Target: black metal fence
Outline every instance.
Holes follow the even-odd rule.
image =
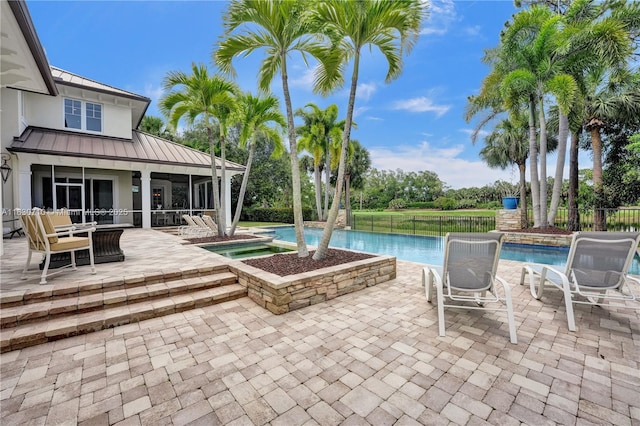
[[[587,231],[594,230],[620,231],[627,232],[640,231],[640,208],[621,208],[617,209],[578,209],[579,217],[579,230]],[[570,216],[570,209],[559,209],[554,222],[553,226],[564,229],[568,229],[568,224]],[[533,226],[533,213],[529,209],[528,216],[529,226]],[[596,226],[599,218],[601,227]]]
[[[351,216],[351,228],[354,230],[385,233],[392,233],[431,236],[443,236],[450,232],[487,232],[495,229],[495,217],[471,216],[436,216],[380,215],[359,215]]]

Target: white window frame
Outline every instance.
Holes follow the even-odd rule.
[[[97,134],[102,134],[104,131],[104,105],[100,103],[96,102],[77,99],[69,97],[64,97],[62,100],[62,124],[64,129],[72,131],[80,131],[88,133]],[[80,128],[66,127],[66,106],[65,104],[66,100],[77,102],[81,103],[80,109],[81,113],[80,118],[81,126]],[[100,125],[101,129],[100,131],[90,130],[87,129],[87,122],[88,118],[95,118],[93,117],[87,117],[87,106],[88,104],[100,106]]]

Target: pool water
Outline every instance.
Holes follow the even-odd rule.
[[[395,234],[385,234],[356,231],[348,231],[336,229],[332,235],[330,246],[336,248],[343,248],[374,253],[392,255],[401,260],[430,264],[442,264],[444,253],[444,238]],[[569,251],[567,247],[558,248],[554,247],[525,245],[505,243],[502,248],[501,259],[532,263],[540,263],[565,267]],[[275,239],[290,242],[296,242],[294,227],[274,227],[270,228],[275,234]],[[318,228],[305,228],[305,239],[308,245],[318,246],[323,230]],[[636,254],[629,272],[636,275],[640,275],[640,257]]]
[[[290,252],[295,250],[272,244],[253,244],[249,245],[246,244],[242,245],[234,245],[219,247],[221,246],[203,246],[207,250],[232,259],[242,259],[278,253]]]

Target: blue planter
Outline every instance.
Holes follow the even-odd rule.
[[[517,208],[519,200],[519,197],[503,197],[502,200],[504,209],[512,210]]]

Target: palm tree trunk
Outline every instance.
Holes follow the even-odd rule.
[[[212,172],[212,189],[214,201],[214,208],[218,213],[218,221],[219,219],[220,204],[219,191],[219,187],[218,183],[217,170],[215,162],[215,153],[213,137],[212,129],[208,125],[207,131],[210,147],[211,164]],[[221,235],[220,225],[218,227],[218,235]]]
[[[253,139],[250,147],[244,175],[242,181],[238,197],[235,214],[228,235],[233,236],[240,219],[243,206],[243,203],[247,185],[250,172],[254,155],[256,142],[256,133],[254,132],[252,139]]]
[[[571,132],[570,159],[569,181],[568,198],[568,218],[567,229],[570,231],[580,231],[580,216],[577,203],[579,179],[578,175],[579,169],[578,157],[579,155],[579,134],[581,130]]]
[[[321,260],[325,258],[327,253],[329,244],[337,217],[344,179],[350,134],[352,123],[359,69],[360,50],[356,50],[354,57],[354,61],[350,91],[348,106],[345,123],[345,129],[343,132],[336,185],[334,198],[330,209],[320,242],[313,257],[314,260]]]
[[[328,147],[325,154],[326,165],[325,163],[325,183],[324,206],[323,215],[322,219],[325,220],[327,219],[329,205],[330,179],[330,171],[331,173],[330,164],[331,164],[330,159],[330,151]]]
[[[323,220],[322,199],[322,190],[321,173],[319,169],[319,165],[314,164],[314,174],[315,192],[316,200],[317,216],[318,220]]]
[[[220,128],[221,134],[220,133],[221,156],[221,177],[220,200],[220,209],[218,212],[218,235],[222,236],[226,235],[226,150],[225,129],[221,124]]]
[[[547,155],[547,140],[546,121],[544,111],[544,105],[542,95],[539,99],[539,114],[540,136],[540,146],[539,150],[540,166],[540,227],[545,228],[549,226],[547,218],[547,169],[546,165]]]
[[[290,150],[290,157],[292,176],[292,186],[294,223],[298,255],[300,257],[306,257],[309,255],[304,235],[304,222],[302,210],[301,194],[300,173],[297,145],[291,100],[288,84],[288,77],[286,65],[286,52],[281,52],[281,71],[283,91],[287,114],[288,133]]]
[[[568,128],[568,116],[560,111],[559,116],[559,131],[558,136],[557,159],[552,196],[548,221],[552,227],[555,223],[555,220],[557,213],[561,196],[563,183],[564,167],[565,162],[567,141],[569,129]]]
[[[605,223],[605,216],[602,203],[604,194],[603,182],[602,157],[602,141],[600,133],[600,128],[597,126],[593,126],[590,130],[593,154],[593,180],[595,200],[594,213],[594,231],[602,231],[606,230]]]
[[[345,205],[346,213],[347,225],[351,227],[351,213],[350,190],[350,173],[345,173]]]
[[[537,162],[538,158],[535,116],[535,101],[533,96],[530,96],[529,109],[529,149],[530,169],[531,183],[532,205],[534,220],[534,227],[540,227],[540,191],[538,173],[538,167]]]
[[[518,163],[519,173],[520,198],[521,218],[521,228],[528,228],[528,204],[527,199],[526,176],[526,162],[521,162],[523,163]]]

